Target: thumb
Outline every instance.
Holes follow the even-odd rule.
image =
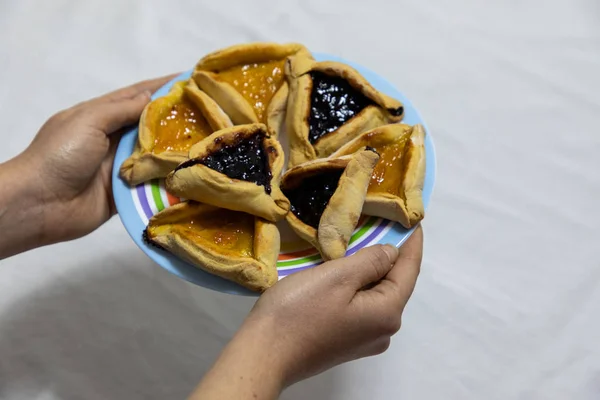
[[[94,111],[95,123],[95,127],[103,131],[108,135],[112,134],[120,129],[133,124],[137,122],[146,105],[149,103],[151,95],[150,91],[145,91],[133,97],[129,98],[125,98],[115,101],[109,101],[96,105]]]
[[[400,300],[403,307],[410,297],[415,287],[420,271],[423,253],[423,233],[421,225],[418,225],[411,236],[402,246],[399,251],[399,254],[394,266],[388,274],[385,279],[392,284],[385,287],[394,292]]]
[[[330,262],[330,268],[339,268],[340,272],[343,271],[344,280],[349,281],[354,287],[352,288],[358,290],[369,285],[377,282],[384,278],[392,268],[398,256],[398,249],[390,245],[377,245],[362,249],[355,254],[349,257],[335,260]]]

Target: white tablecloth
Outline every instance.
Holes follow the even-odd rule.
[[[513,1],[443,0],[418,1],[364,0],[235,1],[27,0],[0,1],[0,161],[21,152],[49,115],[78,101],[142,79],[190,68],[203,53],[237,42],[265,40],[304,42],[311,50],[339,54],[382,74],[412,99],[427,121],[437,146],[439,168],[434,197],[425,222],[426,246],[421,278],[404,317],[402,329],[385,355],[348,364],[290,388],[282,399],[598,399],[600,395],[600,265],[599,257],[600,226],[600,3],[596,0]],[[189,392],[239,326],[253,300],[216,293],[183,282],[152,263],[129,238],[117,217],[96,232],[80,240],[37,250],[0,262],[0,399],[180,399]]]

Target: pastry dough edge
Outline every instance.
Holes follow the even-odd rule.
[[[235,282],[251,290],[262,292],[277,282],[277,273],[276,262],[279,251],[278,239],[267,241],[263,240],[259,247],[256,240],[274,234],[273,227],[279,236],[279,232],[274,224],[263,221],[255,217],[254,246],[254,258],[224,255],[207,247],[201,247],[191,240],[168,228],[168,233],[148,238],[154,243],[177,256],[210,273]],[[152,230],[150,225],[163,218],[163,223],[168,224],[170,220],[177,220],[177,215],[190,206],[185,202],[177,204],[162,211],[151,218],[148,229]],[[201,208],[206,207],[205,213],[218,208],[203,204],[197,204]]]

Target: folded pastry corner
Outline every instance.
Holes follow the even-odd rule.
[[[201,202],[222,208],[249,213],[274,222],[283,219],[289,210],[289,201],[280,190],[279,183],[283,168],[284,154],[280,144],[272,135],[272,131],[263,124],[256,123],[237,126],[218,131],[193,146],[189,155],[190,159],[177,167],[166,179],[166,188],[173,194],[180,197]]]
[[[288,96],[288,86],[284,74],[284,63],[288,56],[301,54],[305,57],[312,58],[309,51],[302,45],[294,43],[284,44],[258,42],[231,46],[207,55],[198,62],[193,73],[193,78],[201,89],[210,95],[231,118],[234,124],[239,125],[259,122],[264,123],[277,134],[284,119]]]
[[[300,54],[288,58],[286,65],[286,73],[290,87],[286,121],[286,129],[290,142],[290,158],[288,166],[291,167],[316,158],[328,157],[343,145],[363,132],[375,127],[399,121],[403,118],[404,110],[402,103],[378,91],[361,75],[353,68],[340,62],[317,62]]]
[[[152,217],[144,233],[144,237],[147,242],[168,251],[198,267],[206,271],[237,283],[252,290],[262,292],[277,282],[278,276],[276,265],[280,245],[279,232],[275,224],[245,213],[221,209],[213,206],[188,201],[177,204],[162,211]]]
[[[120,177],[131,186],[136,185],[154,178],[163,178],[178,165],[187,159],[189,150],[191,146],[215,131],[231,126],[231,121],[220,109],[217,104],[198,88],[194,81],[177,81],[167,95],[151,101],[145,108],[140,118],[137,141],[132,155],[124,161],[120,169]]]
[[[367,192],[363,209],[363,214],[377,216],[401,223],[405,228],[411,228],[424,218],[424,207],[422,195],[426,169],[425,131],[422,125],[411,126],[403,124],[392,124],[373,129],[362,134],[335,152],[331,157],[341,157],[361,150],[367,146],[372,148],[380,154],[380,158],[373,172]]]
[[[345,255],[351,236],[359,220],[368,185],[379,155],[370,149],[365,149],[343,157],[313,160],[297,166],[286,172],[281,183],[283,192],[289,199],[291,207],[286,219],[293,230],[302,238],[317,248],[325,260],[337,259]]]

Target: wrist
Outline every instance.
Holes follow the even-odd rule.
[[[45,240],[44,205],[41,186],[35,174],[35,169],[20,155],[0,165],[0,184],[4,188],[0,192],[0,229],[8,234],[1,235],[0,242],[0,259],[46,244]]]
[[[244,348],[247,353],[248,359],[252,360],[252,368],[258,373],[264,376],[272,386],[277,387],[281,392],[287,385],[287,378],[289,374],[290,366],[286,349],[279,345],[283,342],[278,338],[277,331],[277,325],[275,320],[269,316],[254,317],[250,315],[232,340],[232,344],[240,349]]]
[[[272,321],[264,319],[255,319],[251,317],[243,325],[223,351],[211,369],[205,376],[194,394],[189,399],[220,399],[224,398],[249,399],[276,399],[286,386],[287,369],[280,352],[274,346],[275,340]]]

